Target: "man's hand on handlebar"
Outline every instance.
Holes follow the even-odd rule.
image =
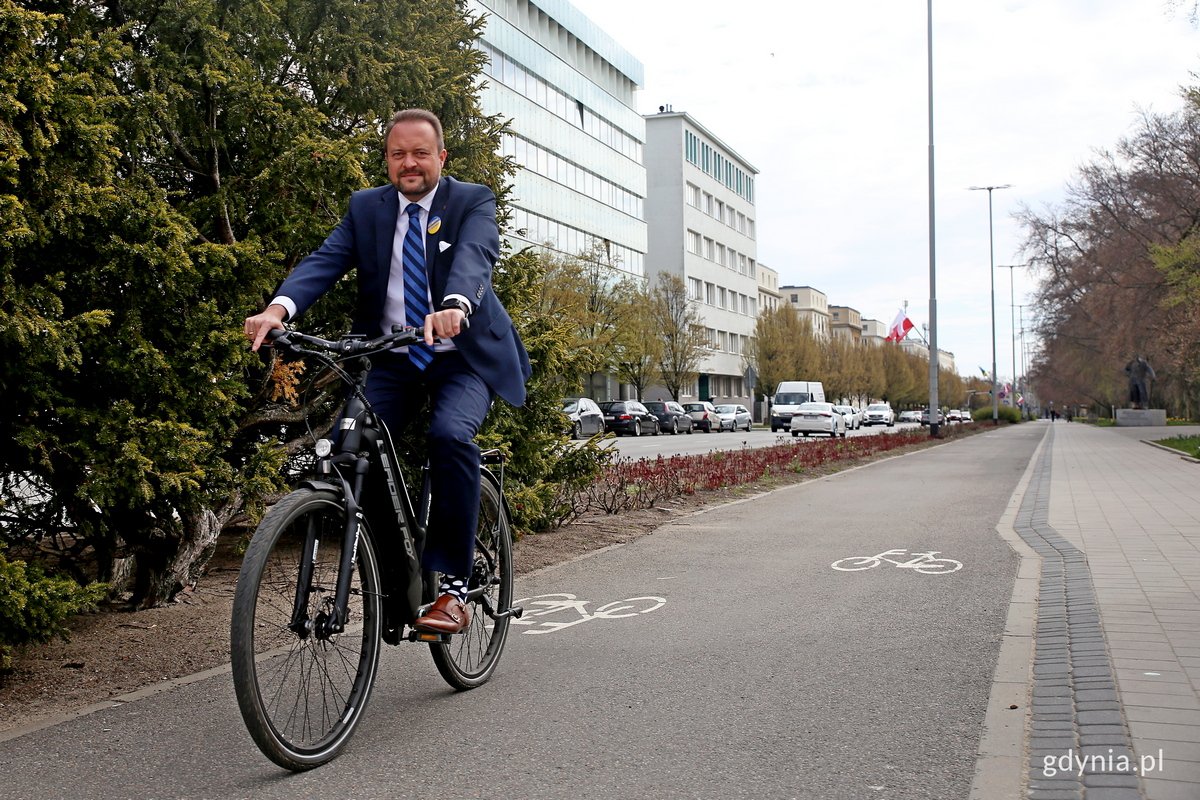
[[[426,316],[424,324],[424,339],[426,344],[432,346],[436,338],[445,339],[453,338],[470,326],[463,311],[457,308],[439,310]]]
[[[244,333],[251,342],[251,351],[258,351],[269,331],[276,329],[284,329],[283,320],[287,312],[281,305],[273,304],[258,314],[246,318],[244,325]]]

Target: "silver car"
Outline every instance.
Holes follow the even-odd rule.
[[[724,404],[715,406],[715,411],[720,420],[719,431],[728,428],[731,432],[740,429],[750,432],[752,426],[751,414],[745,406],[736,404]]]
[[[836,410],[833,404],[826,402],[807,402],[800,405],[797,411],[791,419],[790,430],[792,436],[797,437],[802,434],[806,437],[813,433],[828,434],[831,438],[839,436],[844,438],[846,434],[846,423],[845,416]]]

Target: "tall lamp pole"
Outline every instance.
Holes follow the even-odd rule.
[[[1006,189],[1011,187],[1011,183],[1001,185],[975,186],[968,187],[969,190],[986,190],[988,194],[989,224],[989,275],[991,290],[992,359],[992,370],[991,383],[993,406],[993,425],[998,425],[998,384],[996,350],[995,296],[994,277],[994,242],[992,194],[994,190]]]
[[[930,438],[937,438],[939,434],[938,412],[940,408],[938,392],[939,365],[938,360],[935,238],[934,123],[933,98],[933,44],[932,0],[927,0],[927,82],[928,118],[928,214],[930,299],[929,304],[929,386]]]
[[[1021,372],[1022,378],[1025,378],[1027,372],[1026,357],[1026,350],[1024,338],[1025,330],[1024,326],[1023,309],[1029,306],[1022,304],[1017,306],[1020,325]],[[1031,400],[1030,390],[1026,384],[1024,394],[1026,395],[1023,407],[1022,418],[1027,418]]]
[[[1012,330],[1012,339],[1013,391],[1010,395],[1010,406],[1015,407],[1015,395],[1017,383],[1016,356],[1016,311],[1013,274],[1015,269],[1027,266],[1023,264],[1015,265],[998,265],[1002,268],[1006,268],[1010,270],[1010,323]]]

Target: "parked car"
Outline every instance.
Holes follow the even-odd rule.
[[[963,422],[963,417],[960,409],[950,409],[946,415],[947,422]]]
[[[834,408],[846,418],[846,426],[847,430],[853,430],[861,427],[861,418],[860,413],[856,408],[846,405],[836,405]]]
[[[826,400],[822,383],[818,381],[781,381],[776,388],[776,392],[772,400],[769,423],[772,432],[788,429],[791,417],[796,411],[799,405],[805,402],[822,402]]]
[[[604,415],[597,403],[589,398],[563,398],[562,403],[562,412],[567,416],[570,423],[569,431],[571,438],[576,439],[605,432]]]
[[[800,405],[790,421],[790,432],[794,438],[802,434],[806,437],[813,433],[822,433],[827,434],[832,438],[837,436],[846,437],[846,425],[844,415],[838,412],[832,404],[827,402],[807,402]]]
[[[728,429],[732,432],[740,429],[749,432],[752,426],[752,418],[746,406],[735,404],[723,404],[715,407],[716,413],[720,419],[720,430]]]
[[[619,435],[626,434],[634,436],[639,436],[644,433],[654,435],[659,435],[659,423],[657,418],[640,402],[632,400],[610,401],[599,403],[599,407],[604,412],[605,429]]]
[[[719,430],[720,420],[712,403],[704,401],[684,403],[684,408],[692,418],[695,427],[707,433],[712,432],[715,428]]]
[[[921,412],[917,410],[907,410],[901,412],[899,416],[899,422],[906,422],[919,423],[921,419]]]
[[[868,427],[879,424],[891,427],[895,425],[895,414],[889,403],[874,403],[867,406],[862,423]]]
[[[678,434],[682,431],[690,435],[693,431],[694,425],[692,418],[688,413],[679,403],[672,401],[647,401],[642,404],[658,419],[661,432],[674,434]]]
[[[921,410],[920,423],[923,427],[931,424],[931,416],[929,408]],[[935,422],[940,425],[945,421],[942,413],[940,409],[934,411]]]

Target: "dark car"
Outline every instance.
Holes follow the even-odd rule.
[[[659,421],[641,402],[630,400],[622,401],[609,401],[598,404],[604,415],[605,430],[620,435],[625,434],[638,436],[644,433],[658,436],[659,430]]]
[[[677,434],[682,431],[691,434],[694,426],[692,418],[679,403],[672,401],[648,401],[642,404],[659,420],[660,430],[665,433]]]
[[[605,432],[604,415],[597,403],[589,398],[563,398],[562,403],[562,411],[568,418],[570,422],[569,430],[571,438],[576,439]]]
[[[920,420],[920,425],[927,426],[931,424],[931,415],[930,410],[926,408],[921,411]],[[943,424],[945,420],[940,410],[935,410],[933,414],[935,418],[934,421],[939,425]]]

